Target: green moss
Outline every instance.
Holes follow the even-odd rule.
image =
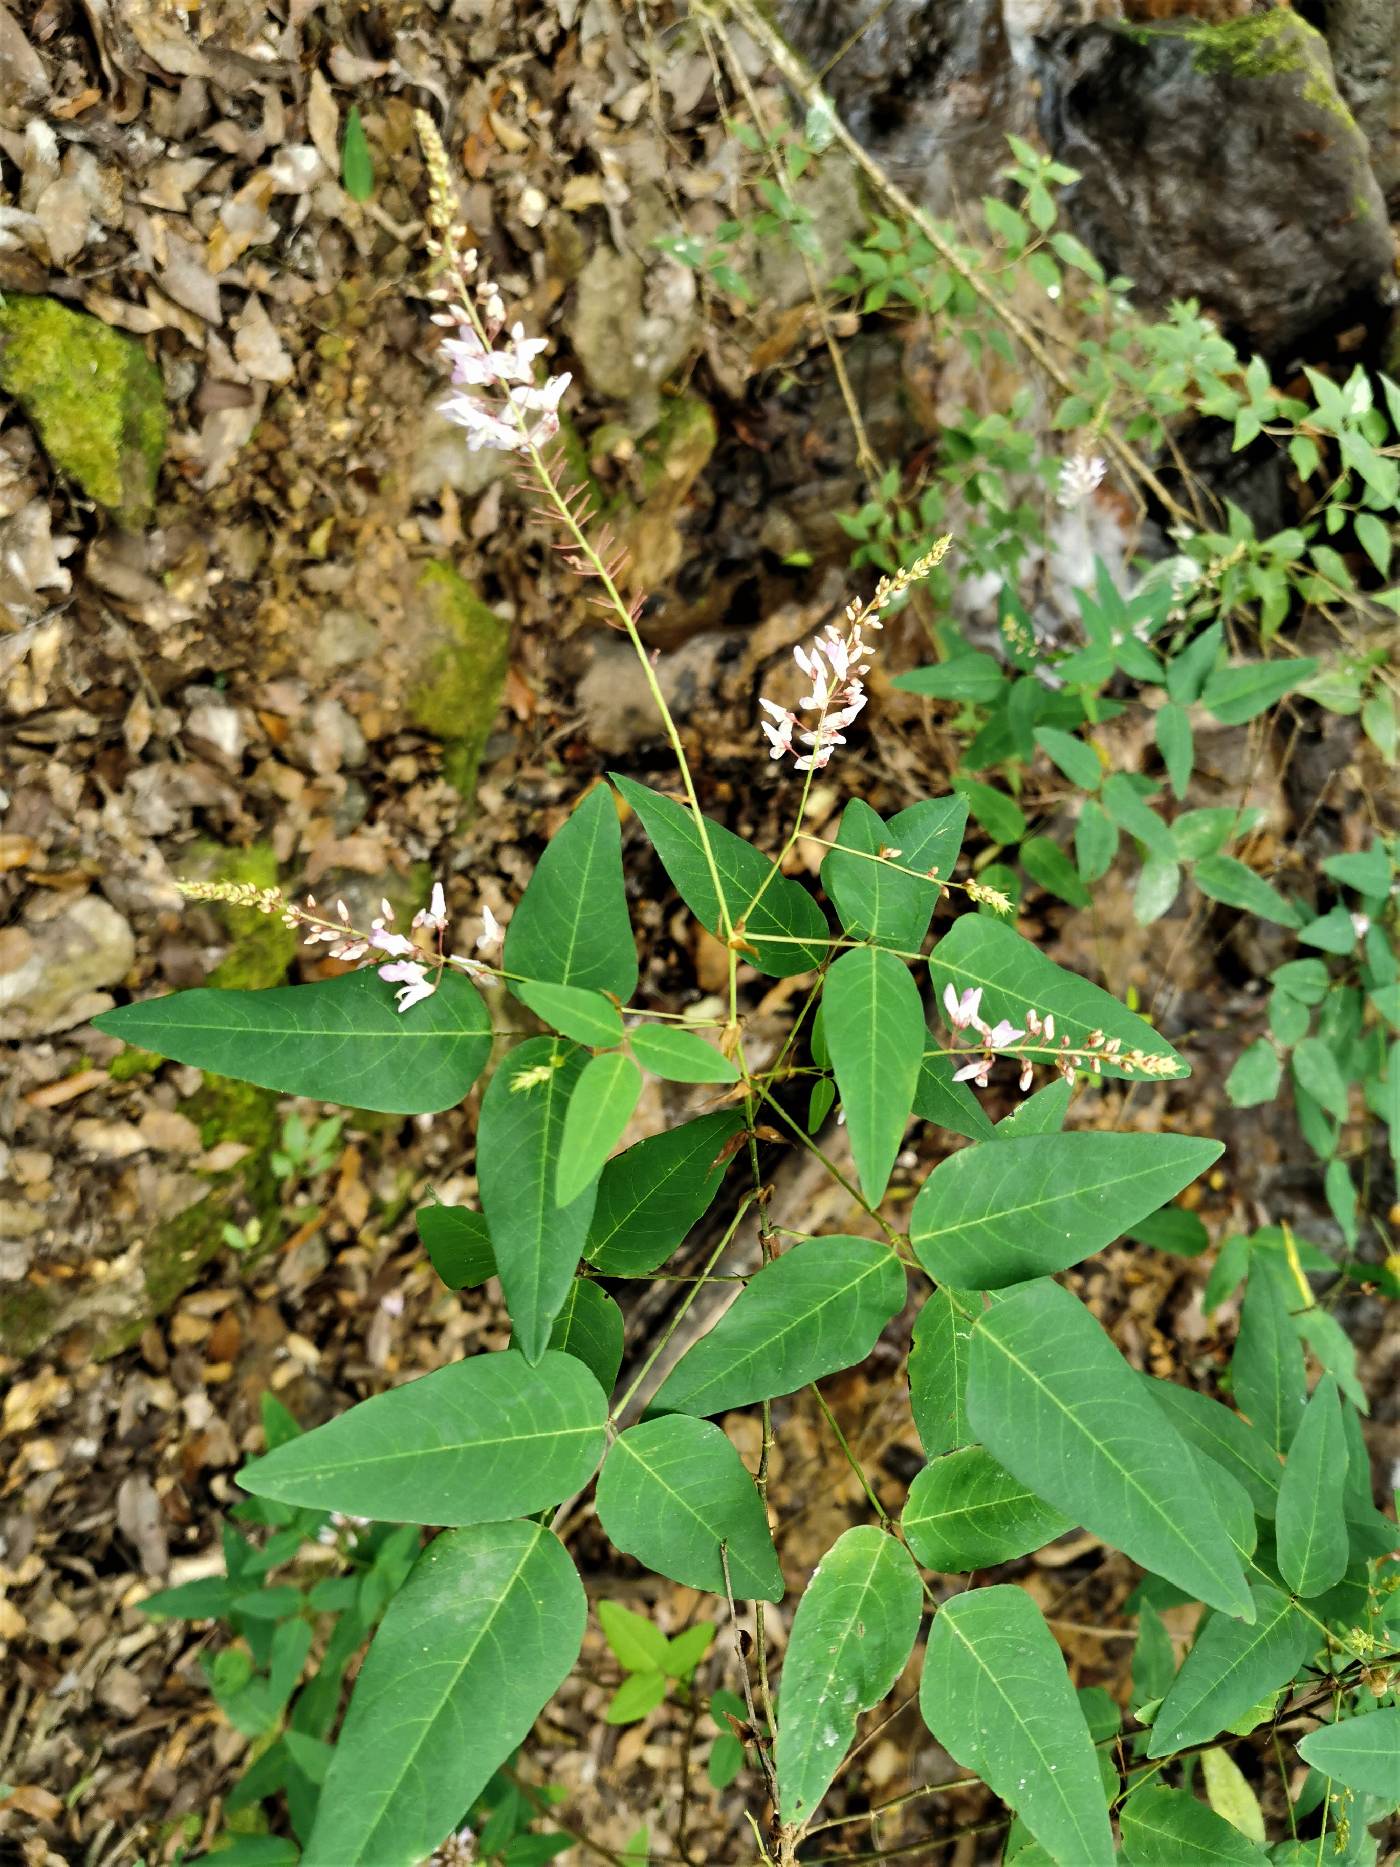
[[[1300,91],[1304,100],[1336,117],[1345,126],[1355,130],[1354,121],[1335,86],[1324,36],[1290,9],[1279,7],[1267,12],[1217,24],[1193,24],[1183,35],[1192,43],[1194,67],[1201,72],[1253,79],[1298,71],[1306,74]]]
[[[709,460],[717,441],[717,424],[711,407],[697,395],[683,394],[667,400],[655,428],[642,447],[641,479],[643,499],[648,500],[658,493],[669,493],[680,483],[687,491]]]
[[[17,400],[35,426],[52,463],[127,527],[145,524],[152,517],[156,479],[165,447],[167,419],[161,375],[137,340],[51,298],[14,295],[0,300],[0,387]]]
[[[134,1047],[129,1047],[117,1055],[108,1066],[108,1075],[113,1082],[124,1083],[140,1075],[152,1073],[167,1060],[157,1053]]]
[[[20,1359],[34,1353],[48,1340],[57,1322],[59,1303],[48,1287],[23,1281],[0,1286],[0,1352]]]
[[[207,984],[222,988],[261,989],[282,983],[298,947],[296,929],[285,927],[280,919],[250,908],[218,905],[216,910],[233,943],[229,953],[208,978]],[[193,844],[177,866],[180,879],[187,881],[226,881],[266,888],[278,885],[278,865],[271,845],[258,843],[245,848],[226,847],[207,837]]]
[[[504,683],[508,654],[509,625],[478,596],[469,583],[446,561],[436,561],[425,566],[416,588],[425,610],[424,650],[407,704],[412,723],[444,742],[444,776],[467,799],[474,795],[480,757],[493,726]]]

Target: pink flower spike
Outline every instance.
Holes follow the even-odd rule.
[[[378,968],[380,977],[391,983],[398,983],[401,987],[396,993],[397,1009],[401,1015],[417,1003],[433,994],[436,989],[436,980],[428,978],[425,967],[420,963],[408,960],[395,960]]]

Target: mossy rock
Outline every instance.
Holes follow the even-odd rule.
[[[222,988],[261,989],[283,983],[298,946],[296,930],[285,926],[280,918],[254,909],[213,904],[233,944],[227,956],[209,976],[206,984]],[[179,878],[186,881],[222,881],[251,884],[261,889],[278,885],[278,864],[270,845],[259,843],[244,848],[226,847],[207,837],[191,845],[178,866]]]
[[[0,387],[17,401],[33,423],[53,464],[127,528],[141,527],[152,519],[156,481],[166,442],[167,418],[161,375],[138,340],[52,298],[16,295],[0,298]]]
[[[52,1335],[58,1325],[61,1305],[53,1287],[24,1280],[16,1283],[0,1286],[0,1353],[21,1359],[37,1352]]]
[[[146,1240],[140,1258],[141,1286],[133,1309],[99,1339],[94,1353],[103,1360],[134,1345],[148,1321],[166,1312],[219,1252],[228,1249],[222,1234],[226,1224],[256,1219],[260,1227],[259,1256],[276,1247],[282,1235],[280,1188],[270,1164],[280,1136],[276,1094],[232,1079],[209,1074],[198,1091],[179,1105],[179,1111],[195,1123],[206,1148],[231,1140],[243,1143],[250,1151],[234,1167],[211,1177],[210,1192],[184,1210],[158,1224]]]
[[[405,706],[411,723],[444,743],[444,775],[466,800],[474,798],[479,760],[492,730],[502,694],[508,661],[509,625],[478,594],[451,564],[440,560],[427,564],[417,580],[415,667]]]
[[[1332,114],[1346,127],[1355,130],[1355,123],[1335,84],[1330,56],[1324,36],[1289,8],[1274,8],[1268,12],[1219,23],[1192,24],[1185,29],[1185,37],[1192,43],[1195,68],[1202,73],[1250,79],[1268,78],[1295,71],[1304,74],[1300,93],[1305,101]]]

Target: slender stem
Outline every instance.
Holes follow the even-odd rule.
[[[721,1540],[719,1548],[736,1654],[739,1660],[740,1672],[749,1723],[754,1735],[755,1746],[775,1807],[777,1806],[777,1785],[772,1763],[767,1753],[764,1730],[759,1720],[737,1615],[729,1564],[727,1542]]]
[[[825,1398],[816,1383],[810,1383],[810,1388],[826,1421],[832,1432],[844,1457],[861,1486],[883,1529],[891,1532],[893,1521],[870,1483],[860,1463],[854,1455],[844,1434]]]

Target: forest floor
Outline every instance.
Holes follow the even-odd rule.
[[[652,69],[630,13],[601,4],[481,9],[466,20],[415,6],[292,5],[285,26],[217,0],[188,25],[148,0],[69,11],[43,0],[24,25],[0,8],[11,94],[63,132],[51,144],[2,117],[0,152],[22,179],[22,223],[0,255],[5,294],[57,292],[158,354],[171,427],[152,523],[122,531],[47,461],[17,408],[0,425],[4,600],[0,972],[35,978],[28,1002],[0,1001],[0,1386],[0,1861],[104,1867],[171,1860],[213,1835],[248,1745],[214,1707],[199,1666],[217,1631],[142,1617],[146,1593],[220,1570],[219,1531],[270,1391],[305,1423],[508,1334],[497,1291],[444,1292],[415,1238],[416,1206],[473,1197],[472,1106],[412,1122],[350,1114],[316,1172],[272,1172],[289,1106],[136,1057],[85,1023],[101,998],[186,986],[324,976],[272,926],[181,902],[176,879],[232,875],[373,907],[382,895],[413,908],[441,875],[461,942],[479,932],[482,903],[506,920],[549,833],[611,765],[664,783],[667,765],[634,671],[527,523],[513,490],[431,412],[442,385],[423,296],[423,183],[410,125],[415,102],[451,102],[471,224],[520,315],[583,360],[582,451],[657,579],[647,623],[710,809],[752,840],[771,843],[794,798],[756,743],[757,689],[842,598],[844,541],[824,515],[855,502],[859,478],[817,325],[801,306],[734,317],[703,300],[644,304],[639,259],[649,202],[706,198],[725,185],[723,126],[699,50]],[[1268,1220],[1327,1232],[1319,1171],[1296,1134],[1225,1103],[1223,1076],[1257,1025],[1270,930],[1197,899],[1143,938],[1127,885],[1106,881],[1088,917],[1032,897],[1019,923],[1057,958],[1138,999],[1192,1055],[1193,1081],[1104,1094],[1089,1120],[1220,1135],[1229,1152],[1198,1195],[1212,1243]],[[717,1793],[703,1775],[715,1728],[670,1705],[630,1728],[600,1725],[618,1669],[592,1630],[581,1663],[529,1746],[531,1780],[559,1786],[580,1859],[614,1859],[643,1824],[668,1858],[747,1859],[743,1810],[762,1799],[751,1776]],[[1205,748],[1192,802],[1245,801],[1266,811],[1257,853],[1351,846],[1385,782],[1353,721],[1331,714],[1220,730]],[[861,1821],[867,1805],[955,1774],[906,1692],[863,1756],[855,1801],[833,1792],[827,1859],[900,1846],[963,1866],[997,1856],[977,1787]],[[1116,1245],[1074,1281],[1139,1365],[1208,1386],[1226,1358],[1233,1310],[1202,1311],[1209,1262]],[[1088,1536],[1071,1536],[1019,1566],[1082,1683],[1125,1694],[1134,1571]],[[946,790],[958,756],[945,715],[877,681],[866,735],[815,790],[812,826],[825,835],[852,790],[886,811]],[[809,1398],[780,1406],[769,1496],[782,1564],[795,1587],[863,1505]],[[901,1377],[909,1313],[863,1367],[828,1384],[825,1397],[893,1513],[921,1459]],[[694,1003],[717,990],[718,946],[678,941],[673,901],[632,828],[627,843],[645,991]],[[638,1605],[673,1632],[717,1605],[641,1573],[610,1551],[585,1512],[573,1541],[593,1596]],[[1350,1298],[1380,1469],[1400,1458],[1400,1346],[1378,1299]],[[377,175],[366,204],[339,186],[344,119],[359,99]],[[807,1228],[859,1225],[780,1165]],[[878,440],[889,351],[852,352]],[[885,636],[891,670],[919,659],[919,619],[908,611]],[[727,1627],[705,1663],[704,1691],[737,1682]],[[619,317],[651,361],[608,372]],[[1062,800],[1042,773],[1021,804],[1049,822]],[[931,1138],[896,1176],[907,1198],[937,1155]],[[894,362],[915,398],[928,360],[905,343]],[[783,991],[748,982],[757,1016],[780,1016]],[[500,693],[479,676],[506,641]]]

